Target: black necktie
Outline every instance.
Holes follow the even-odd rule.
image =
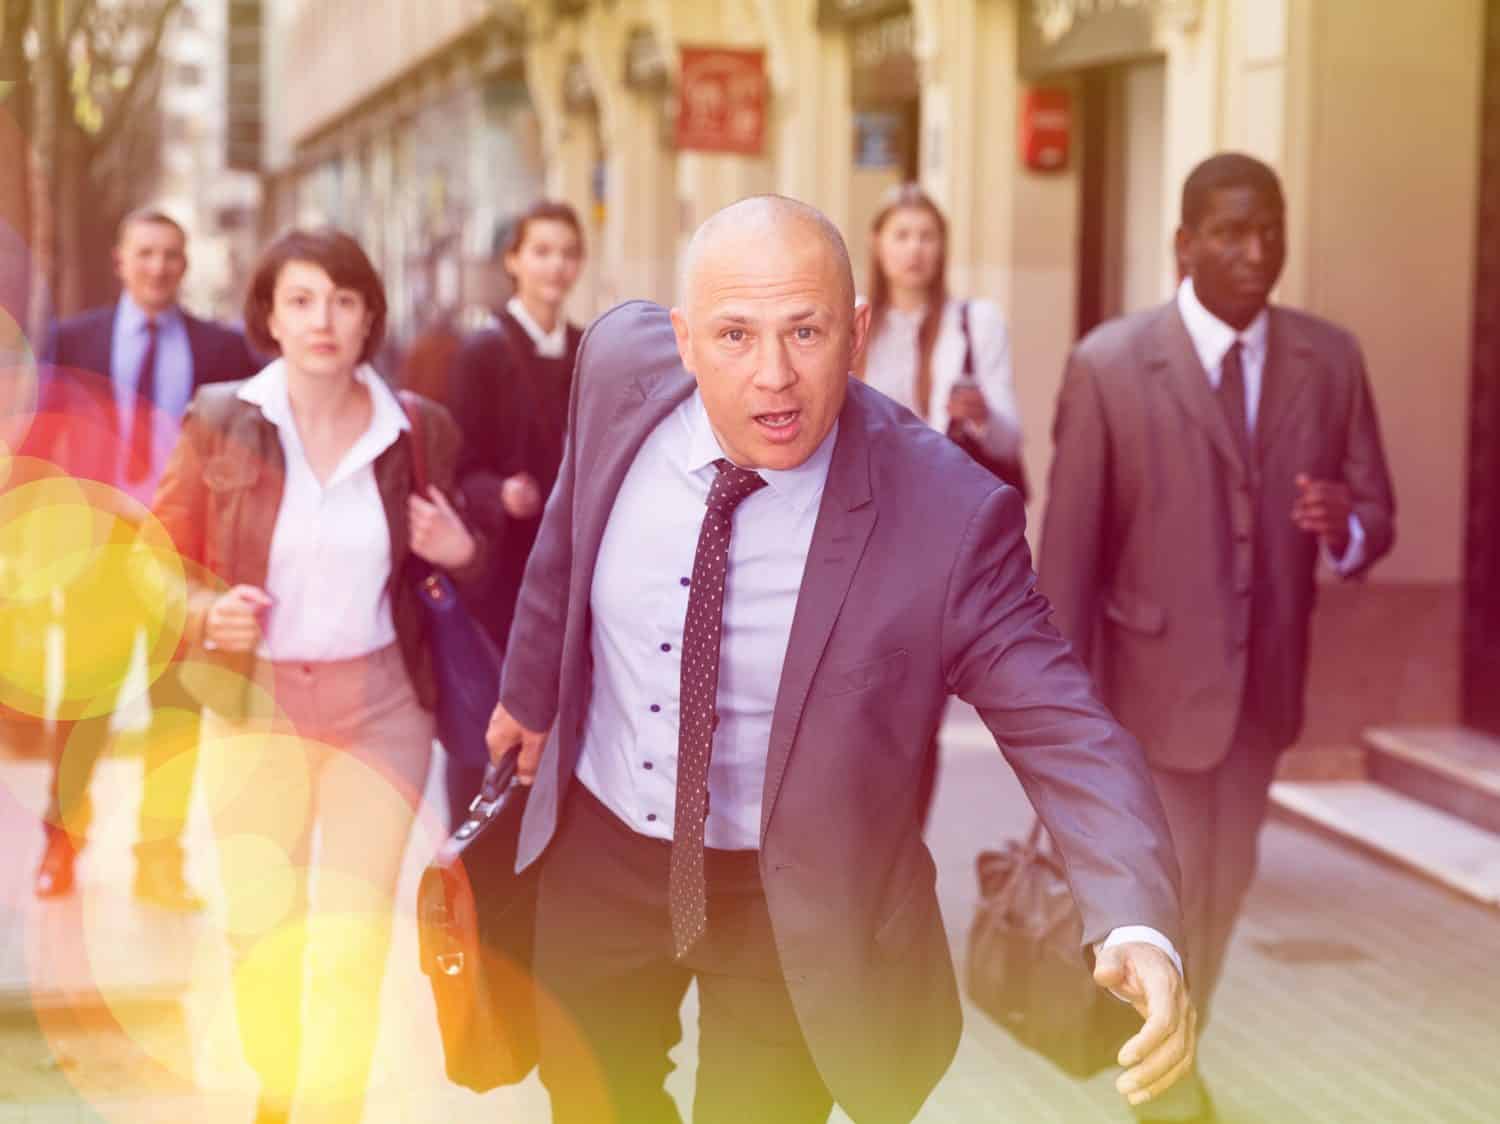
[[[1248,465],[1251,459],[1250,431],[1247,417],[1246,394],[1242,358],[1242,345],[1237,339],[1226,352],[1221,365],[1221,376],[1218,388],[1219,399],[1244,462]]]
[[[145,326],[149,338],[138,372],[131,420],[127,464],[127,479],[132,483],[144,480],[150,473],[152,457],[152,420],[155,408],[155,370],[159,323],[153,318],[147,318]]]
[[[669,863],[669,909],[676,957],[682,958],[703,935],[707,918],[704,860],[705,823],[708,810],[708,770],[717,718],[716,703],[728,557],[733,513],[738,505],[767,482],[758,475],[719,458],[715,463],[718,472],[709,493],[693,566],[682,648],[678,760],[674,824]]]

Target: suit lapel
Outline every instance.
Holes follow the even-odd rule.
[[[190,378],[189,384],[194,390],[205,383],[206,371],[211,365],[210,347],[211,337],[206,324],[185,312],[180,310],[189,344]]]
[[[118,305],[109,307],[106,314],[98,320],[83,337],[83,352],[73,365],[84,370],[101,373],[112,383],[118,373],[113,370],[113,332],[118,309]]]
[[[840,427],[805,566],[790,633],[770,731],[760,830],[763,842],[814,675],[817,670],[876,521],[877,511],[871,491],[868,436],[860,386],[852,385],[840,418]]]
[[[1248,468],[1195,350],[1174,301],[1161,307],[1148,344],[1147,365],[1160,374],[1189,417],[1206,434],[1237,480],[1245,477]]]
[[[611,418],[601,428],[599,453],[589,471],[593,478],[584,492],[591,504],[580,514],[579,531],[575,556],[585,562],[575,570],[574,597],[584,598],[573,603],[586,605],[599,549],[616,498],[625,476],[644,442],[655,427],[693,391],[696,381],[679,364],[665,370],[627,380],[615,402]]]
[[[1273,307],[1269,312],[1267,356],[1258,406],[1255,437],[1258,457],[1263,464],[1282,424],[1294,413],[1297,401],[1309,383],[1309,375],[1316,358],[1314,351],[1297,332],[1294,321],[1281,310]]]

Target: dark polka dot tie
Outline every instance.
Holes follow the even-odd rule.
[[[709,492],[694,562],[682,644],[679,737],[675,811],[669,870],[669,908],[676,957],[684,956],[703,935],[707,919],[704,861],[705,823],[708,811],[708,771],[716,720],[717,692],[727,568],[733,514],[738,505],[767,482],[758,475],[719,458],[715,463],[718,473]]]

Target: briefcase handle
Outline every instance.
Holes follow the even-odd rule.
[[[1026,868],[1038,860],[1045,860],[1047,833],[1040,817],[1036,816],[1007,881],[996,896],[994,908],[1003,913],[1008,910],[1019,891],[1024,879]]]
[[[486,765],[479,792],[470,803],[468,815],[454,833],[456,839],[466,840],[475,833],[497,813],[510,789],[516,781],[518,751],[507,754],[499,763],[491,761]]]

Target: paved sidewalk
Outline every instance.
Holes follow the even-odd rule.
[[[1205,1074],[1228,1124],[1298,1122],[1500,1122],[1500,917],[1322,839],[1274,822],[1264,833],[1262,870],[1237,938],[1202,1055]],[[112,906],[86,909],[89,948],[109,948],[112,965],[138,963],[156,991],[175,973],[184,987],[179,1004],[114,1004],[101,1025],[61,1025],[55,1013],[0,1021],[0,1122],[249,1122],[254,1083],[238,1055],[227,999],[227,975],[213,914],[196,923],[165,927],[117,893]],[[420,827],[409,852],[401,924],[392,950],[369,1121],[548,1121],[545,1097],[536,1080],[480,1098],[446,1084],[426,982],[417,970],[410,907],[417,875],[436,838],[431,822]],[[1130,1120],[1106,1077],[1075,1084],[1017,1046],[982,1015],[970,1011],[957,1059],[919,1118],[924,1122],[1013,1121],[1040,1124]],[[950,935],[959,957],[974,899],[973,854],[1025,830],[1030,816],[1016,781],[967,715],[958,710],[950,720],[931,838]],[[0,805],[8,860],[0,884],[0,980],[15,977],[22,940],[47,912],[29,896],[33,826],[41,765],[0,760]],[[129,830],[140,779],[136,762],[107,762],[99,781],[115,794],[120,813],[82,866],[86,902],[108,899],[107,882],[128,873]],[[191,832],[194,882],[217,902],[207,826],[197,810]],[[695,1014],[691,993],[683,1019],[690,1032],[669,1085],[686,1108],[690,1096]],[[118,974],[107,992],[130,984]]]

